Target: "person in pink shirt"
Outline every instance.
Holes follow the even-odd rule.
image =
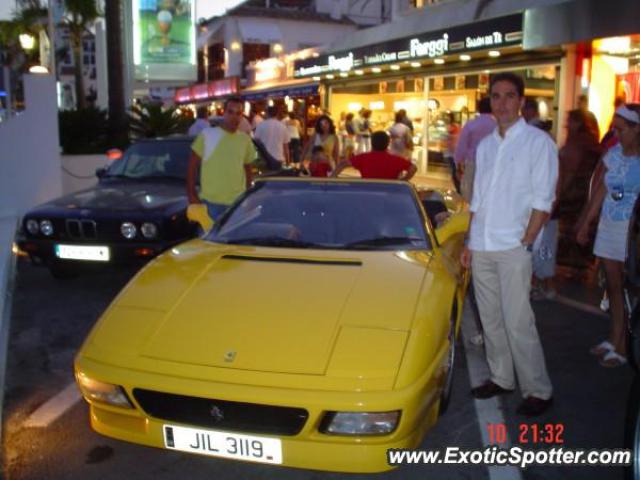
[[[458,176],[462,177],[461,186],[461,193],[467,202],[471,202],[475,167],[475,157],[477,147],[481,140],[493,131],[496,127],[496,122],[491,113],[490,97],[484,97],[478,104],[479,115],[465,124],[459,136],[455,152],[454,159]]]

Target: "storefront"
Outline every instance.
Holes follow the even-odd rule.
[[[345,47],[331,49],[319,57],[295,61],[294,78],[313,78],[327,87],[321,103],[336,119],[347,113],[370,109],[373,129],[386,129],[390,127],[398,110],[405,109],[414,126],[414,159],[422,173],[442,168],[455,146],[457,132],[476,112],[476,102],[487,94],[491,75],[499,71],[509,70],[520,74],[525,79],[526,95],[539,101],[541,118],[551,125],[551,133],[560,145],[564,143],[566,113],[577,106],[577,98],[582,94],[589,98],[589,108],[596,114],[603,134],[610,121],[616,97],[623,97],[627,102],[636,101],[639,89],[640,15],[630,14],[637,11],[637,0],[572,0],[539,7],[533,2],[523,2],[523,11],[442,29],[420,29],[420,25],[449,24],[464,17],[453,3],[424,16],[424,23],[415,18],[359,32],[339,43]]]
[[[501,70],[511,70],[522,74],[526,84],[526,95],[538,99],[542,118],[550,121],[553,129],[557,128],[557,108],[554,103],[558,95],[558,71],[560,67],[562,52],[559,48],[525,53],[522,49],[522,33],[523,15],[519,13],[507,16],[393,40],[352,50],[327,54],[314,59],[296,62],[295,77],[310,77],[327,84],[326,106],[334,118],[341,118],[347,111],[356,114],[364,109],[371,111],[370,122],[373,130],[388,130],[394,122],[395,113],[404,108],[413,124],[414,141],[413,160],[422,172],[446,169],[447,158],[452,155],[460,128],[476,114],[477,102],[487,95],[490,75]]]
[[[293,53],[257,61],[250,64],[247,68],[247,87],[243,90],[241,95],[245,103],[245,115],[250,116],[254,113],[258,113],[264,118],[268,106],[275,106],[281,116],[293,112],[302,124],[304,135],[307,136],[311,134],[317,118],[321,113],[319,89],[319,82],[312,79],[293,79],[294,60],[309,58],[316,52],[313,48]]]

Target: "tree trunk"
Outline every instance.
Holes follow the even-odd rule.
[[[109,119],[109,138],[112,145],[122,147],[128,143],[127,120],[125,105],[122,33],[122,11],[121,0],[105,0],[105,14],[107,34],[107,58],[109,109],[108,113]]]
[[[84,85],[82,55],[82,39],[74,38],[72,40],[72,47],[75,66],[74,71],[76,99],[76,105],[77,109],[82,109],[86,108],[86,95]]]

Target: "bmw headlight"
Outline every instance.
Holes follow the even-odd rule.
[[[51,236],[53,233],[53,226],[51,221],[49,220],[42,220],[39,225],[40,229],[41,232],[46,236]]]
[[[39,230],[39,225],[37,221],[33,219],[29,219],[26,223],[26,228],[29,233],[33,235],[34,235],[38,234]]]
[[[133,408],[133,407],[124,390],[121,386],[99,381],[91,378],[80,372],[76,372],[76,379],[79,387],[84,397],[88,400],[99,402],[118,407],[127,408]]]
[[[129,222],[123,222],[120,229],[122,235],[127,239],[132,239],[136,237],[137,233],[137,228],[133,223]]]
[[[320,430],[324,433],[338,435],[384,435],[392,433],[397,427],[400,417],[400,411],[391,411],[389,412],[328,412],[324,418]]]
[[[156,237],[158,233],[158,230],[155,224],[148,222],[144,222],[141,227],[141,231],[143,236],[148,239],[152,239]]]

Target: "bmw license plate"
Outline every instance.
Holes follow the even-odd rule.
[[[281,443],[280,439],[246,435],[227,432],[198,429],[169,425],[163,425],[165,447],[186,452],[202,454],[217,457],[229,458],[262,463],[281,464],[282,458]]]
[[[105,246],[89,246],[75,245],[55,244],[55,254],[58,258],[65,259],[80,260],[93,261],[108,262],[110,259],[110,254],[109,247]]]

